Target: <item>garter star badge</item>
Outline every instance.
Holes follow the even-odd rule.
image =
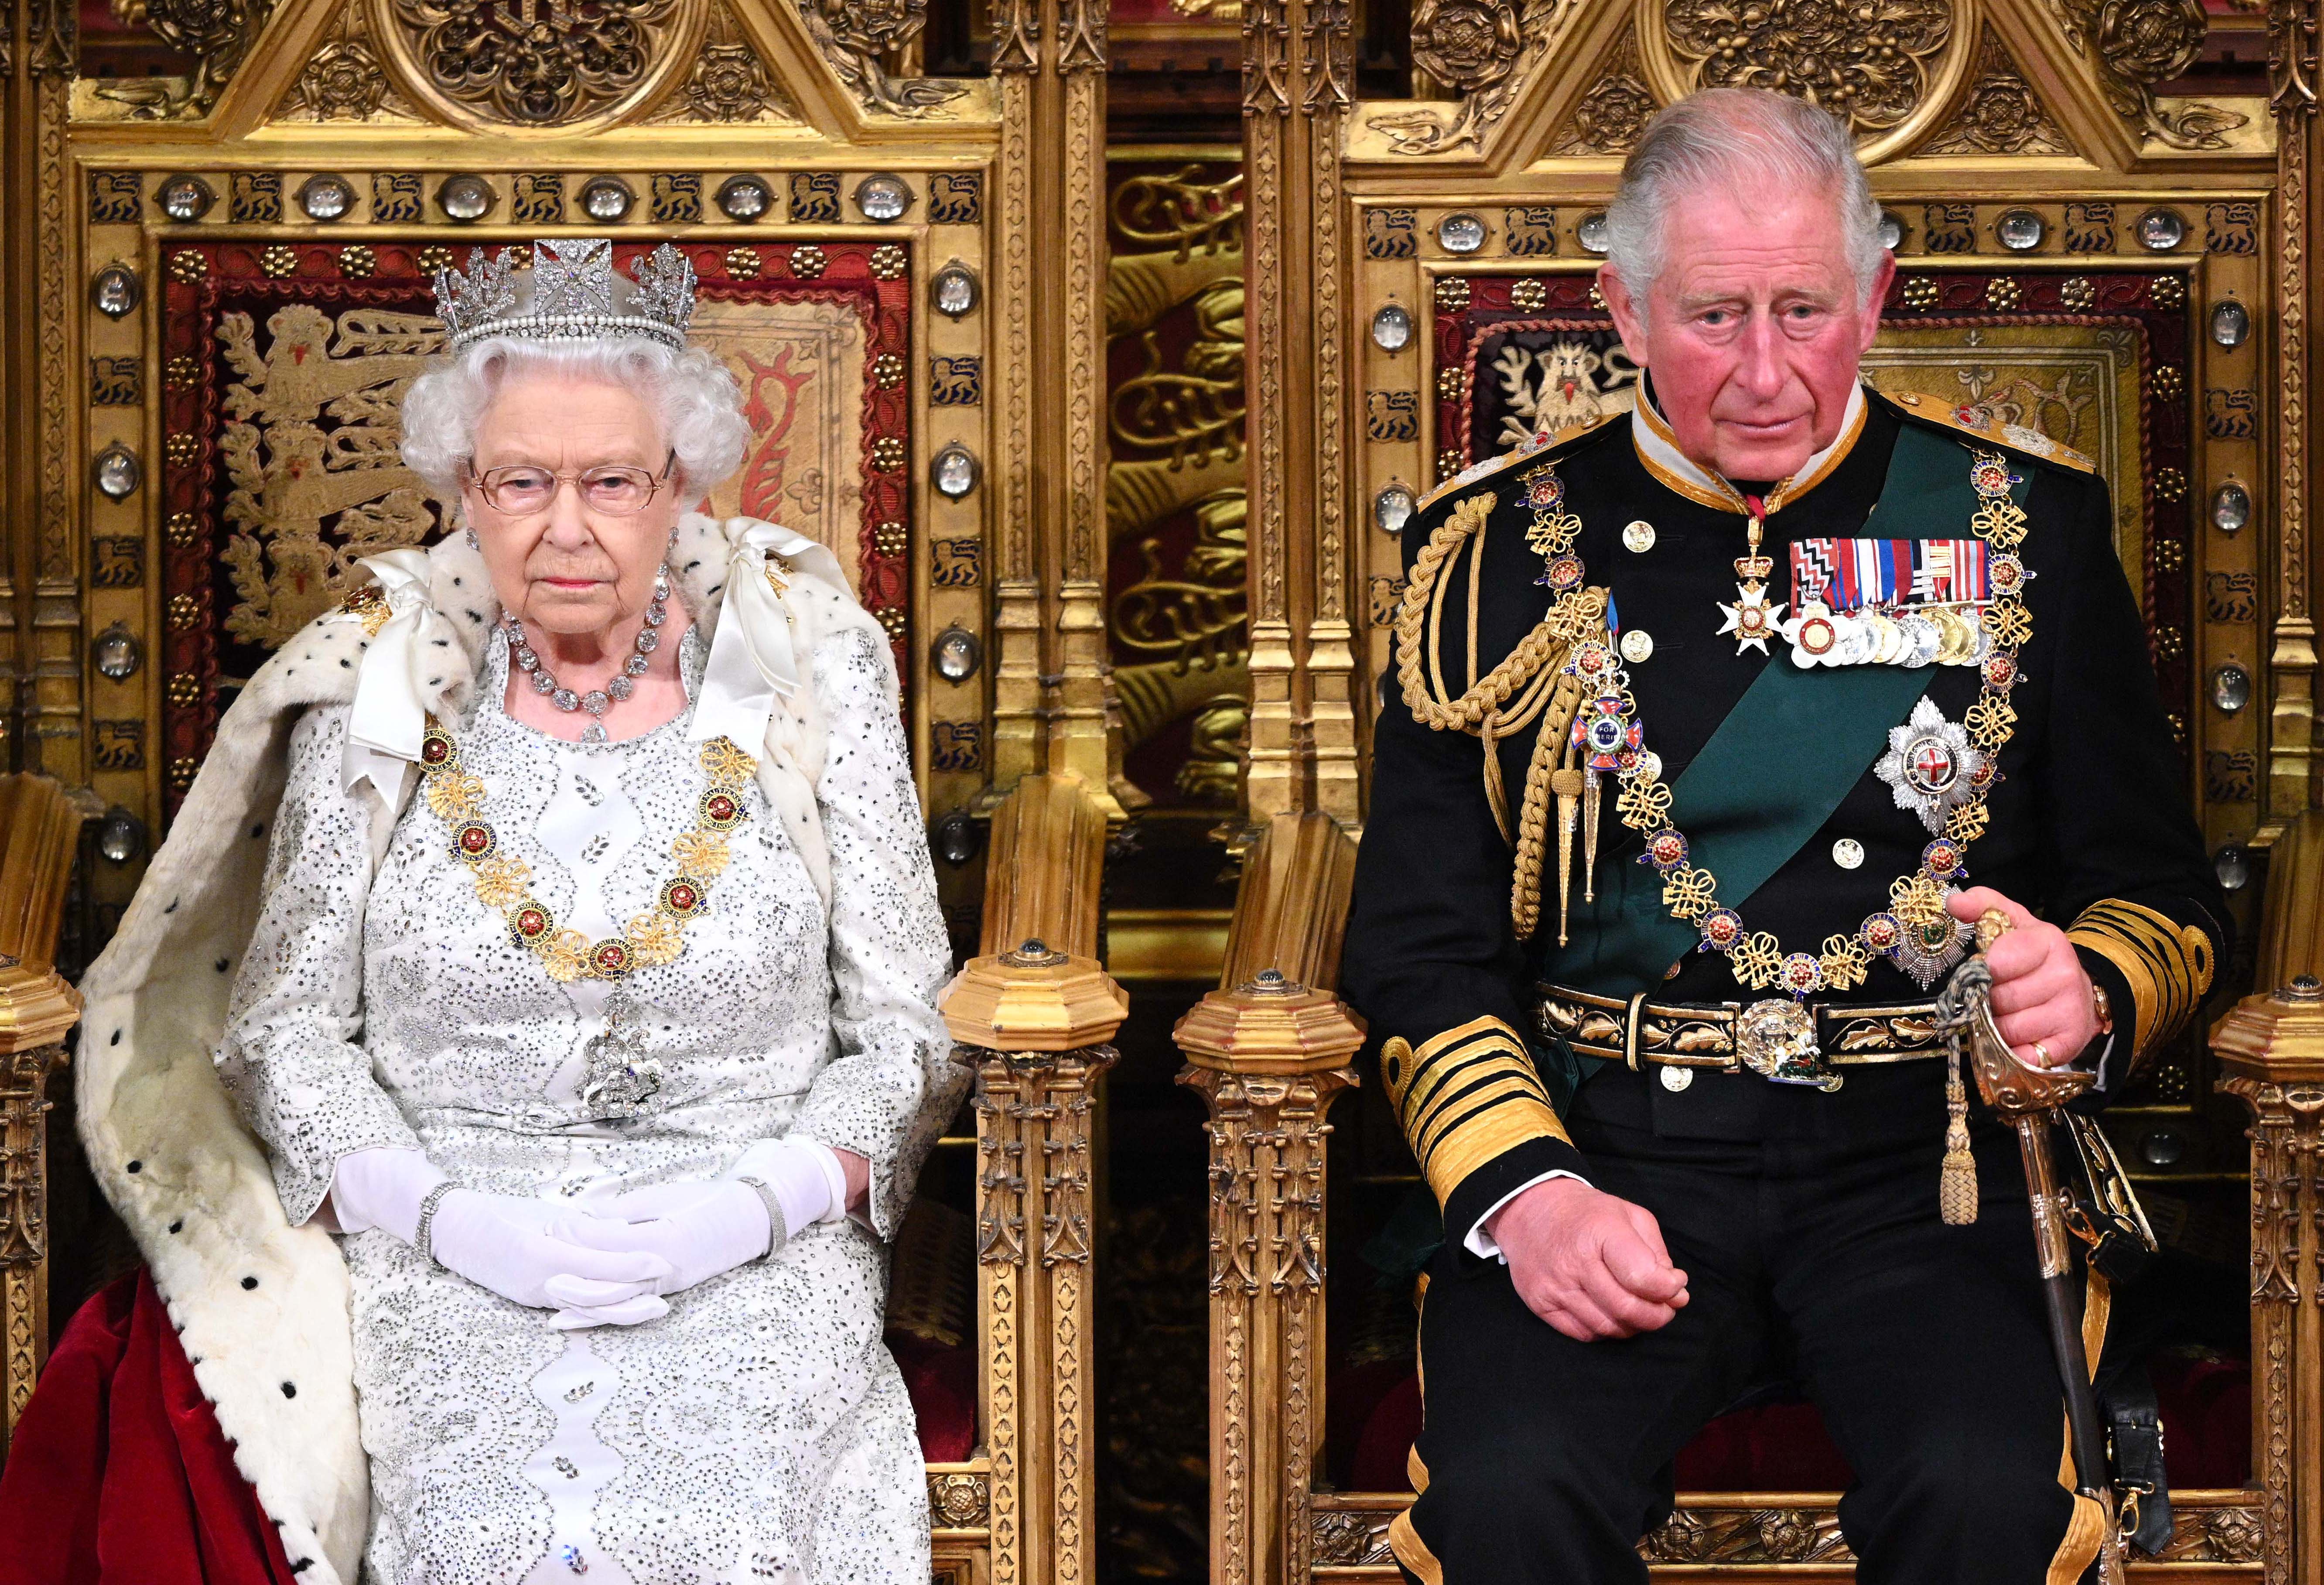
[[[1985,753],[1972,745],[1964,726],[1946,720],[1939,708],[1925,697],[1917,700],[1906,723],[1890,731],[1888,750],[1876,764],[1873,773],[1890,786],[1896,806],[1914,813],[1932,834],[1941,833],[1952,809],[1969,801],[1987,762]]]

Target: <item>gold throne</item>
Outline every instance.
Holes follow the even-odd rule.
[[[1225,1583],[1394,1578],[1385,1527],[1412,1497],[1399,1472],[1413,1422],[1383,1412],[1383,1380],[1416,1411],[1409,1296],[1372,1280],[1357,1254],[1416,1176],[1392,1117],[1350,1064],[1360,1032],[1330,992],[1370,771],[1367,739],[1402,572],[1396,533],[1432,485],[1529,435],[1627,405],[1633,377],[1591,284],[1619,162],[1655,109],[1700,85],[1798,83],[1811,56],[1851,85],[1845,99],[1900,265],[1871,380],[2025,422],[2099,459],[2117,500],[2116,546],[2143,604],[2190,794],[2253,953],[2225,977],[2211,1052],[2190,1034],[2107,1120],[2174,1251],[2207,1259],[2211,1288],[2248,1324],[2221,1369],[2248,1362],[2251,1419],[2212,1438],[2211,1479],[2175,1492],[2175,1534],[2142,1578],[2324,1580],[2324,1389],[2314,1143],[2324,1100],[2317,1033],[2319,830],[2314,745],[2309,301],[2317,121],[2315,5],[2104,7],[2071,0],[1950,0],[1818,14],[1659,0],[1527,5],[1423,0],[1410,11],[1408,80],[1380,82],[1377,17],[1359,42],[1344,8],[1314,0],[1269,0],[1245,12],[1252,456],[1250,845],[1227,972],[1177,1035],[1211,1117],[1212,1579]],[[1711,1489],[1681,1485],[1674,1517],[1641,1544],[1658,1578],[1831,1579],[1853,1573],[1830,1489],[1773,1489],[1743,1473]]]

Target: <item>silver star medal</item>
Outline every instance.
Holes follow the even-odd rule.
[[[636,1011],[635,1004],[618,989],[606,1002],[606,1027],[586,1043],[582,1103],[593,1117],[616,1120],[633,1119],[657,1111],[664,1071],[659,1060],[645,1055],[646,1037],[641,1026],[623,1019]]]
[[[1924,697],[1917,701],[1906,723],[1890,731],[1888,751],[1875,764],[1874,774],[1891,787],[1896,807],[1914,812],[1932,834],[1941,833],[1950,811],[1970,800],[1987,767],[1987,755],[1970,744],[1964,727],[1946,720],[1939,708]]]

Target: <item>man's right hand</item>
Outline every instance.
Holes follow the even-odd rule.
[[[1547,1324],[1577,1341],[1628,1337],[1661,1328],[1688,1302],[1686,1275],[1671,1264],[1655,1219],[1648,1211],[1570,1177],[1548,1179],[1522,1191],[1489,1219],[1485,1229],[1506,1256],[1517,1292],[1531,1311]]]

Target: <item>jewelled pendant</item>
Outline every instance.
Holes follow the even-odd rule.
[[[645,1056],[645,1032],[623,1019],[636,1011],[633,1003],[618,990],[606,1001],[606,1026],[584,1046],[585,1067],[581,1102],[595,1117],[618,1120],[636,1118],[658,1110],[663,1071],[659,1060]]]
[[[1746,496],[1749,514],[1747,524],[1748,553],[1733,562],[1738,577],[1738,601],[1732,606],[1715,601],[1726,617],[1718,635],[1735,635],[1738,655],[1755,647],[1765,656],[1769,638],[1781,635],[1782,616],[1789,602],[1768,603],[1766,582],[1774,569],[1773,560],[1760,553],[1764,530],[1764,506],[1757,496]]]

